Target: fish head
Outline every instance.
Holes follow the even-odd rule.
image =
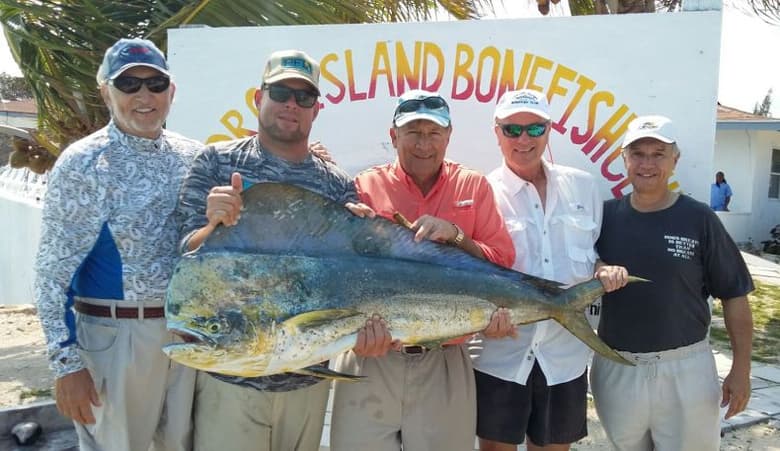
[[[274,347],[275,339],[275,321],[268,319],[259,318],[256,311],[251,305],[232,303],[222,305],[204,304],[196,305],[182,304],[168,305],[167,315],[167,328],[173,333],[182,337],[184,343],[174,343],[164,346],[163,350],[169,358],[183,365],[206,371],[235,376],[252,377],[264,375],[269,363],[269,356]]]

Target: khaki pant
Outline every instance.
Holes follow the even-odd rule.
[[[637,364],[633,367],[616,363],[595,354],[591,371],[591,386],[598,415],[612,445],[619,451],[715,451],[719,450],[720,434],[719,402],[721,394],[714,359],[709,345],[706,340],[696,344],[673,350],[656,353],[633,354],[620,353]]]
[[[471,361],[465,346],[451,346],[421,354],[409,355],[391,351],[387,356],[380,358],[360,358],[350,351],[337,358],[335,367],[337,371],[365,376],[361,382],[336,382],[331,425],[331,451],[399,451],[403,445],[404,451],[470,451],[474,449],[476,426],[476,391]]]
[[[80,353],[94,381],[102,406],[92,408],[97,422],[93,425],[75,424],[81,451],[187,451],[191,449],[191,411],[196,371],[170,361],[161,350],[161,346],[178,340],[165,329],[165,318],[143,320],[100,318],[78,314],[77,319],[78,342],[84,350]]]
[[[221,381],[198,371],[194,413],[194,451],[318,451],[320,443],[330,384],[327,380],[306,388],[285,392],[266,392]]]

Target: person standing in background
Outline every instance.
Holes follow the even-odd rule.
[[[729,211],[728,207],[733,193],[729,185],[726,180],[723,171],[716,172],[715,182],[711,186],[710,207],[715,211]]]

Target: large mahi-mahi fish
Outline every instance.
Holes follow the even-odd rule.
[[[237,226],[218,228],[196,252],[185,255],[179,262],[168,289],[166,312],[168,328],[190,338],[190,342],[165,345],[164,352],[173,360],[198,369],[230,375],[250,377],[289,372],[336,376],[317,364],[354,347],[357,332],[374,312],[384,317],[395,340],[432,347],[448,339],[484,330],[497,307],[508,307],[517,325],[553,318],[597,352],[615,361],[629,363],[597,337],[584,316],[585,307],[604,293],[601,283],[594,279],[563,290],[558,283],[513,271],[474,257],[454,247],[429,241],[413,242],[413,232],[382,218],[367,219],[352,215],[346,208],[305,189],[283,184],[263,183],[254,185],[243,193],[244,208]]]

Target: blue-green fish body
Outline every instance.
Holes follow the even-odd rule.
[[[483,330],[497,307],[509,307],[516,325],[553,318],[597,351],[614,360],[626,362],[595,335],[585,319],[584,308],[604,292],[599,281],[589,281],[564,290],[556,283],[512,271],[472,257],[453,247],[430,242],[414,243],[412,232],[383,219],[362,219],[313,193],[287,185],[261,184],[244,193],[245,210],[237,227],[219,229],[199,251],[182,257],[169,287],[166,308],[169,328],[192,338],[197,342],[167,345],[164,350],[174,361],[203,370],[246,377],[291,372],[307,372],[310,366],[332,358],[354,346],[357,332],[374,313],[383,316],[394,338],[409,344],[433,346],[446,340]]]

